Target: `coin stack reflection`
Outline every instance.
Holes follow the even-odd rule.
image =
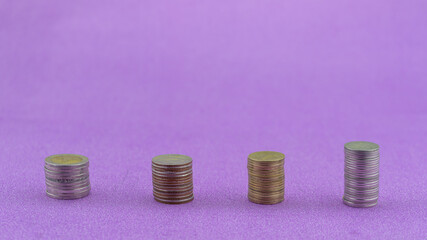
[[[167,154],[153,157],[152,162],[153,195],[155,200],[162,203],[173,204],[180,204],[189,202],[193,200],[192,161],[190,157],[184,155],[172,154]]]
[[[375,143],[355,141],[347,143],[344,148],[345,152],[345,189],[343,199],[344,204],[353,207],[358,207],[363,208],[376,206],[379,194],[379,146]]]
[[[47,157],[45,160],[45,170],[46,192],[49,197],[57,199],[75,199],[84,197],[88,195],[90,191],[89,170],[88,172],[89,163],[88,158],[80,155],[70,154],[60,154]]]
[[[284,161],[285,155],[278,152],[262,151],[253,153],[248,156],[248,163],[249,187],[248,197],[250,201],[259,204],[274,204],[282,202],[284,199],[284,186],[285,182],[284,169]]]

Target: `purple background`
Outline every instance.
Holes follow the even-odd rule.
[[[427,1],[364,0],[360,1],[331,0],[326,2],[313,0],[259,1],[247,0],[189,1],[22,1],[0,0],[0,228],[1,238],[86,238],[207,239],[287,238],[422,239],[427,237],[427,103]],[[353,209],[342,204],[343,184],[343,144],[353,140],[369,140],[381,145],[380,199],[378,206],[368,209]],[[56,153],[77,153],[89,156],[92,188],[90,197],[72,201],[53,200],[45,196],[43,162],[45,157]],[[150,163],[153,156],[166,153],[179,153],[194,157],[194,199],[192,203],[174,206],[157,203],[153,200]],[[285,152],[286,190],[284,203],[268,206],[252,204],[247,199],[246,155],[259,149]]]

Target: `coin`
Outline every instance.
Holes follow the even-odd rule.
[[[58,155],[53,155],[46,158],[45,163],[50,166],[62,167],[67,168],[71,168],[88,164],[88,158],[84,156],[80,155],[72,154],[56,154]]]
[[[159,202],[169,204],[180,204],[189,202],[194,199],[193,192],[192,162],[192,160],[189,156],[175,154],[158,155],[152,159],[152,170],[153,192],[154,199]]]
[[[344,146],[345,160],[344,174],[345,186],[344,190],[343,203],[351,207],[366,208],[376,206],[379,194],[379,145],[375,143],[360,141],[346,143]]]
[[[354,142],[349,142],[345,144],[345,150],[349,150],[351,154],[352,153],[357,153],[368,154],[369,152],[378,151],[379,149],[379,145],[371,142],[361,141],[352,141]]]
[[[184,155],[176,154],[167,154],[163,155],[160,155],[153,158],[152,161],[153,165],[158,166],[163,168],[167,166],[172,167],[180,166],[184,166],[192,163],[192,159],[189,157]]]
[[[276,204],[282,202],[284,199],[285,180],[284,173],[284,162],[285,156],[283,153],[268,151],[252,152],[248,157],[248,162],[247,166],[248,170],[248,197],[249,201],[259,204]]]
[[[255,152],[250,154],[248,157],[248,159],[259,163],[269,163],[280,162],[284,160],[285,156],[283,153],[271,151],[258,151],[260,152]]]
[[[45,159],[45,164],[44,171],[45,169],[46,192],[47,196],[57,199],[75,199],[84,197],[88,195],[91,188],[89,178],[89,161],[87,157],[81,155],[71,154],[59,154],[50,156]]]

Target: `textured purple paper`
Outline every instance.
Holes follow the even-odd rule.
[[[133,239],[347,239],[427,239],[427,1],[364,0],[360,1],[333,0],[329,1],[290,0],[286,1],[221,0],[216,1],[14,1],[0,0],[0,239],[86,239],[90,238]],[[368,209],[354,209],[342,204],[344,143],[354,140],[374,141],[381,146],[380,197],[378,206]],[[186,154],[194,158],[194,202],[175,206],[161,204],[153,201],[150,163],[153,156],[168,153]],[[87,198],[71,201],[53,200],[45,195],[43,164],[46,156],[59,153],[75,153],[89,156],[92,192]],[[247,200],[247,155],[260,149],[285,152],[286,189],[285,202],[271,206],[256,205]]]

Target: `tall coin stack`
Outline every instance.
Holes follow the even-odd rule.
[[[279,152],[265,151],[252,153],[248,157],[248,162],[249,188],[248,197],[250,201],[259,204],[276,204],[282,202],[284,199],[284,187],[285,183],[284,168],[284,161],[285,155]]]
[[[88,158],[80,155],[70,154],[60,154],[47,157],[45,160],[45,170],[46,192],[49,197],[57,199],[73,199],[82,198],[88,195],[90,191],[89,170],[88,172],[89,163]]]
[[[343,199],[343,203],[351,207],[357,207],[361,208],[372,207],[377,204],[379,193],[379,146],[375,143],[359,141],[346,143],[344,148],[345,152],[345,189]]]
[[[193,200],[192,161],[190,157],[184,155],[172,154],[167,154],[153,157],[152,162],[153,195],[155,200],[162,203],[173,204],[180,204],[189,202]]]

